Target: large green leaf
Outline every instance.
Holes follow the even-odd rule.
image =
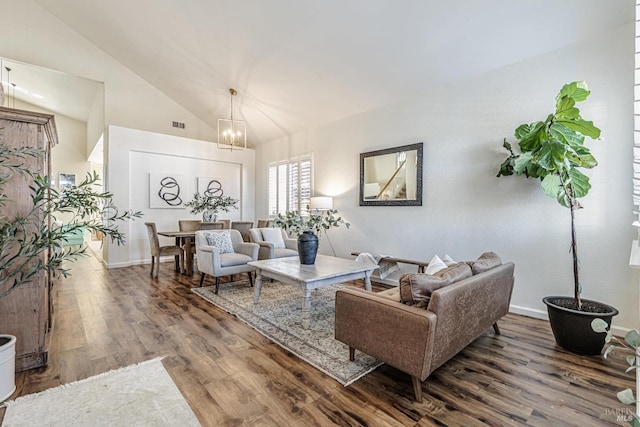
[[[556,111],[556,117],[570,119],[574,119],[579,117],[579,109],[575,107],[575,101],[571,98],[566,97],[561,99],[557,102]]]
[[[547,175],[541,182],[542,189],[546,195],[552,198],[557,199],[559,194],[563,192],[560,179],[558,175]]]
[[[552,137],[558,140],[571,146],[577,153],[580,148],[585,146],[583,144],[584,140],[584,136],[568,128],[561,123],[555,122],[550,126],[550,133]]]
[[[514,169],[517,174],[520,175],[524,173],[527,173],[527,168],[530,162],[531,162],[532,154],[531,152],[524,152],[526,153],[522,153],[519,157],[515,159],[514,165]]]
[[[584,135],[595,139],[599,138],[601,133],[600,129],[595,126],[592,121],[588,121],[581,119],[562,119],[558,118],[557,123],[560,123],[569,128]]]
[[[532,161],[546,170],[552,172],[558,172],[562,170],[566,157],[567,147],[559,141],[554,139],[552,139],[544,142],[532,158]]]
[[[576,102],[580,102],[586,100],[591,93],[588,89],[588,87],[585,81],[576,81],[564,85],[555,99],[559,102],[565,97],[571,98]]]
[[[574,192],[573,196],[576,198],[580,198],[586,196],[589,191],[591,187],[588,177],[577,169],[572,167],[569,171],[569,175]]]
[[[640,335],[638,331],[636,330],[631,330],[625,335],[624,340],[630,345],[635,348],[636,348],[640,347]]]
[[[518,139],[520,148],[522,152],[533,151],[538,147],[541,136],[544,137],[544,131],[545,123],[541,122],[536,122],[528,125],[526,124],[519,126],[516,130],[515,135]]]

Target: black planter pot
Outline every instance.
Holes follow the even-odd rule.
[[[309,231],[304,231],[298,238],[297,246],[299,255],[300,263],[306,265],[311,265],[315,263],[319,242],[318,238],[313,232]]]
[[[591,327],[592,319],[601,318],[610,325],[613,317],[618,314],[618,310],[613,307],[603,303],[582,299],[583,307],[586,305],[593,309],[592,311],[583,311],[564,307],[562,301],[574,301],[572,297],[549,296],[542,299],[547,307],[551,327],[557,344],[566,350],[579,355],[600,355],[604,346],[606,334],[594,332]]]

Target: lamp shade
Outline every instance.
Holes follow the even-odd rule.
[[[315,210],[329,210],[333,209],[333,197],[320,196],[322,197],[310,197],[310,209]]]

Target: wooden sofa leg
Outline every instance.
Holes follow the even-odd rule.
[[[205,277],[205,273],[202,272],[201,274],[200,281],[200,287],[202,287],[204,282]]]
[[[493,328],[495,332],[495,334],[500,335],[501,333],[499,328],[497,322],[493,324]]]
[[[253,277],[252,272],[248,272],[249,279],[251,287],[253,287],[254,286],[253,281]]]
[[[355,359],[355,348],[351,347],[349,347],[349,359],[350,361],[354,361]]]
[[[422,403],[422,383],[420,379],[421,378],[415,377],[417,376],[412,376],[412,380],[415,397],[415,399],[418,403]]]

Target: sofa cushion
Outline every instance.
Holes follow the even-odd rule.
[[[207,242],[210,246],[217,247],[220,251],[220,253],[230,253],[234,252],[229,230],[221,230],[217,231],[211,231],[206,234],[206,238]]]
[[[443,287],[467,278],[472,276],[472,271],[470,266],[466,263],[456,263],[439,271],[432,275],[423,273],[403,274],[400,278],[400,284],[399,289],[400,297],[400,301],[409,305],[414,305],[421,308],[427,308],[432,292]]]
[[[496,253],[492,252],[486,252],[481,255],[477,260],[468,262],[466,263],[470,265],[473,275],[479,274],[489,270],[498,266],[502,264],[500,257]]]
[[[275,249],[285,249],[285,242],[284,242],[281,229],[277,228],[264,228],[262,231],[263,238],[265,242],[273,243]]]
[[[376,293],[376,295],[397,302],[401,301],[400,300],[400,291],[399,287],[392,287],[392,288]]]

